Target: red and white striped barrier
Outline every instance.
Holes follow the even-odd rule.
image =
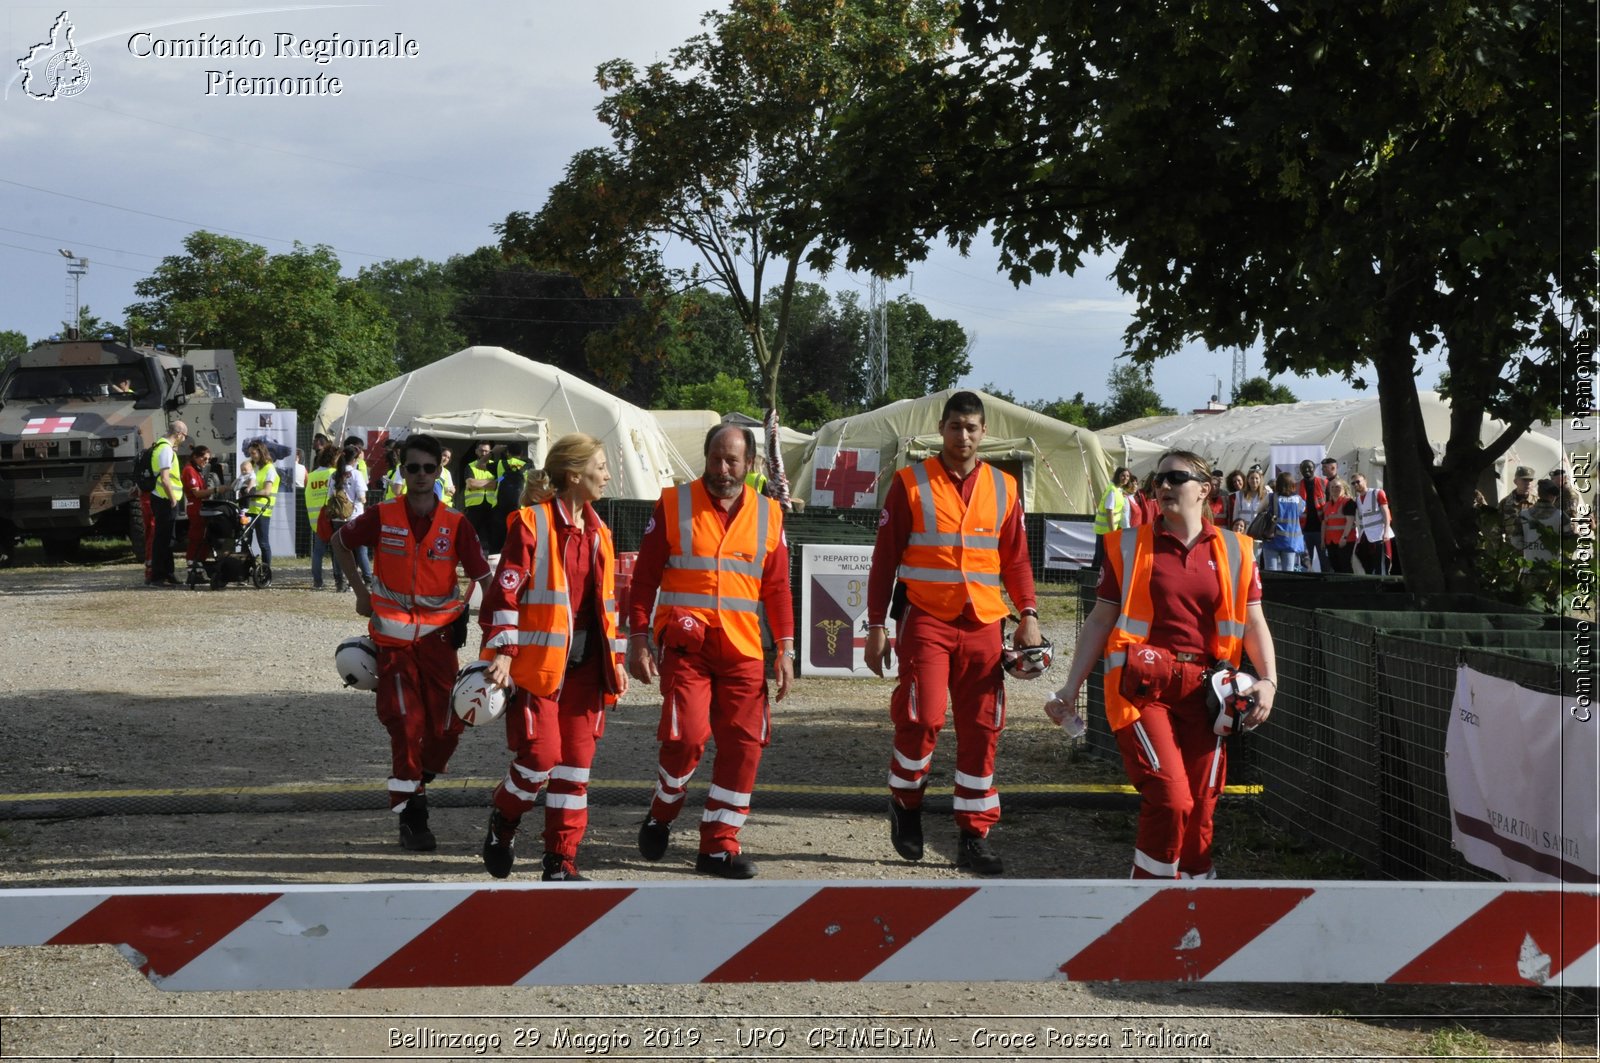
[[[1058,880],[921,884],[868,882],[666,883],[483,886],[459,884],[0,890],[0,946],[113,943],[162,989],[218,990],[719,982],[1068,980],[1419,983],[1596,986],[1600,979],[1600,889],[1488,884],[1305,882],[1168,883]]]

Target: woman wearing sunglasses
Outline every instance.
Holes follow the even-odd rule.
[[[587,785],[597,742],[605,728],[605,710],[627,691],[614,587],[616,564],[612,534],[593,508],[611,479],[602,442],[578,432],[557,440],[542,467],[529,474],[521,495],[521,508],[510,518],[496,574],[480,612],[490,685],[515,688],[505,714],[507,742],[514,758],[496,791],[481,856],[492,877],[507,878],[514,862],[514,841],[522,816],[530,810],[540,785],[549,784],[545,799],[543,881],[584,881],[575,858],[587,825]]]
[[[1207,462],[1189,451],[1169,451],[1161,457],[1152,481],[1161,516],[1150,524],[1108,535],[1096,604],[1083,625],[1066,684],[1045,705],[1057,724],[1080,714],[1076,702],[1096,659],[1104,656],[1106,720],[1116,739],[1128,776],[1142,798],[1133,862],[1133,878],[1215,878],[1211,854],[1213,810],[1226,776],[1226,746],[1214,729],[1201,676],[1214,661],[1225,661],[1236,668],[1246,654],[1261,677],[1255,702],[1241,720],[1246,730],[1260,725],[1269,717],[1277,691],[1275,650],[1260,604],[1260,586],[1249,538],[1214,526],[1208,518],[1212,483]]]

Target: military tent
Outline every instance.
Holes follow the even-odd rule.
[[[625,498],[655,499],[663,487],[693,478],[654,418],[644,410],[570,374],[499,347],[476,346],[461,351],[349,397],[337,435],[387,430],[391,432],[427,432],[449,440],[523,441],[534,464],[541,464],[550,444],[563,435],[581,430],[605,442],[612,475],[607,494]]]
[[[1106,428],[1099,433],[1101,440],[1128,438],[1125,463],[1142,478],[1153,470],[1161,452],[1174,448],[1190,450],[1207,459],[1224,472],[1258,463],[1268,468],[1273,446],[1319,446],[1339,461],[1343,476],[1360,470],[1381,487],[1385,457],[1379,401],[1377,397],[1230,408],[1222,413],[1185,415]],[[1562,461],[1559,443],[1536,433],[1524,433],[1495,465],[1497,476],[1484,490],[1501,498],[1513,488],[1513,471],[1518,464],[1531,465],[1541,477]],[[1450,406],[1434,391],[1418,393],[1427,436],[1438,459],[1450,430]],[[1484,443],[1492,442],[1506,427],[1500,422],[1485,416],[1481,437]]]
[[[822,425],[804,452],[800,467],[789,472],[794,495],[811,505],[844,508],[877,508],[895,471],[937,453],[942,443],[936,429],[943,408],[953,389],[926,396],[898,401],[882,408]],[[1017,476],[1027,510],[1035,513],[1088,514],[1109,485],[1110,464],[1093,432],[979,392],[985,407],[986,434],[980,446],[980,456]]]

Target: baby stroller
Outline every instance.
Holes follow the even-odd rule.
[[[205,535],[213,557],[211,562],[191,562],[187,581],[191,589],[208,580],[212,590],[219,590],[231,583],[248,583],[258,589],[270,587],[272,578],[270,567],[259,559],[250,546],[252,530],[260,515],[241,513],[238,503],[225,499],[212,499],[201,505],[201,517],[205,522]]]

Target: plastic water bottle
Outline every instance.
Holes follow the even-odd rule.
[[[1049,712],[1054,709],[1062,714],[1060,724],[1069,739],[1078,739],[1085,734],[1087,727],[1085,719],[1076,712],[1074,707],[1056,695],[1052,695],[1046,702],[1046,711]]]

